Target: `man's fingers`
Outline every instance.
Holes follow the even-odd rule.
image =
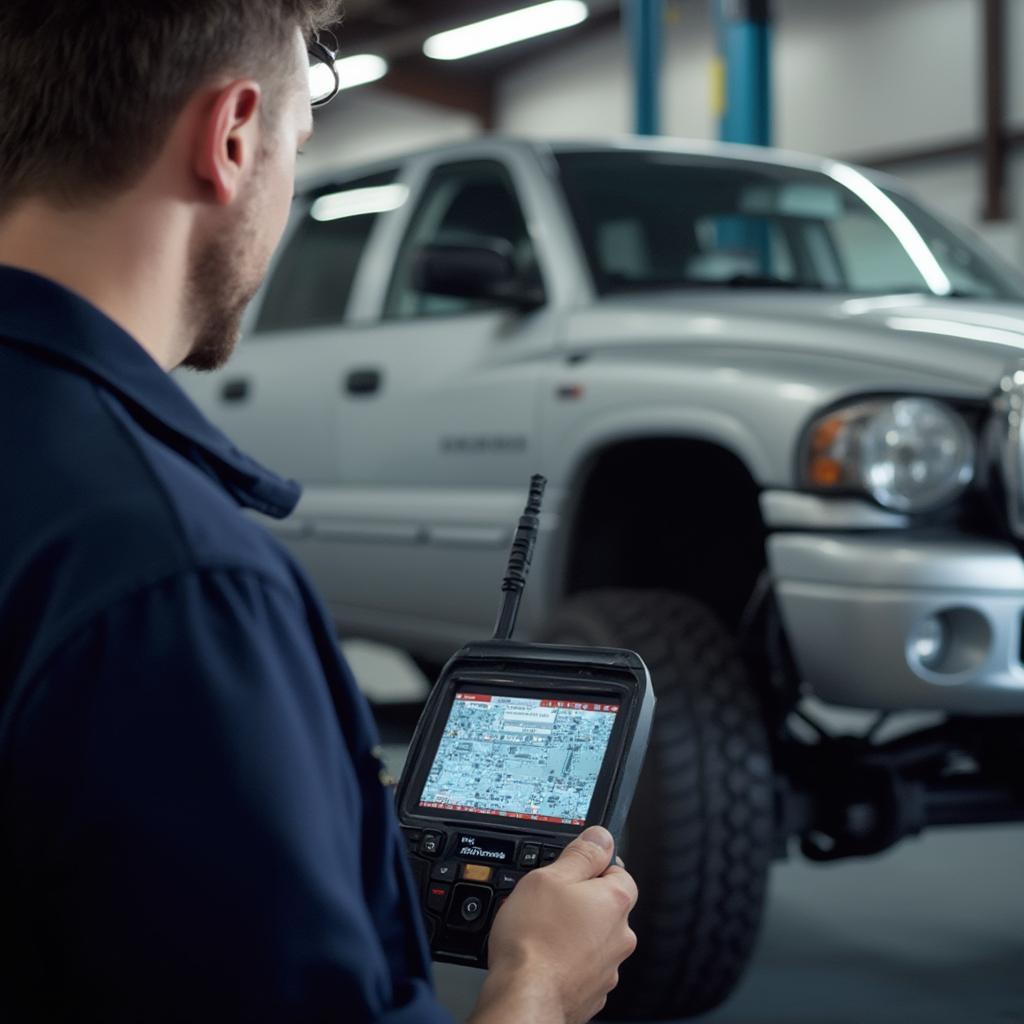
[[[614,844],[613,838],[607,830],[598,826],[593,826],[585,831],[564,849],[560,857],[545,869],[561,877],[567,881],[582,881],[598,877],[608,869],[611,862]]]
[[[622,901],[627,910],[632,910],[638,899],[638,890],[635,880],[624,868],[612,864],[601,876],[614,882],[615,888],[619,890]]]

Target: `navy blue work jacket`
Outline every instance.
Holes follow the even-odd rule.
[[[374,724],[338,649],[322,605],[289,555],[240,506],[282,518],[294,508],[300,492],[235,449],[132,338],[82,298],[36,275],[0,267],[0,872],[0,1021],[376,1022],[418,1024],[450,1021],[431,991],[429,957],[389,793],[381,783]]]

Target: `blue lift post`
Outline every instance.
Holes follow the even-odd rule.
[[[641,135],[658,135],[661,131],[661,74],[663,43],[664,0],[624,0],[626,21],[632,46],[635,84],[635,132]]]
[[[720,137],[723,141],[768,146],[772,144],[771,43],[771,0],[711,0],[720,57],[719,77],[720,99]]]
[[[772,145],[770,0],[711,0],[719,54],[716,70],[718,115],[721,141],[766,146]],[[747,216],[718,218],[718,242],[723,247],[757,254],[761,274],[771,276],[773,262],[769,230],[766,222]]]

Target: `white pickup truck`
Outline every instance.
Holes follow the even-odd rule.
[[[621,1019],[681,1018],[717,1005],[738,982],[756,939],[770,862],[796,843],[815,860],[874,853],[931,825],[1024,820],[1024,668],[1022,662],[1024,495],[1024,278],[964,232],[923,207],[895,180],[833,161],[747,148],[630,141],[565,144],[486,139],[309,181],[297,199],[292,227],[233,364],[219,375],[183,379],[203,409],[247,451],[306,485],[298,513],[275,528],[317,581],[343,633],[398,644],[428,666],[491,629],[498,582],[530,474],[551,480],[521,633],[532,638],[636,648],[649,662],[660,700],[654,740],[629,826],[626,855],[644,894],[633,919],[641,950],[626,966],[607,1013]],[[872,708],[879,720],[860,734],[833,736],[809,707]],[[933,712],[930,725],[901,726],[903,711]]]

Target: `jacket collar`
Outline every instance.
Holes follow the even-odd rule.
[[[126,331],[80,296],[39,275],[0,265],[0,343],[14,343],[94,380],[117,396],[142,428],[181,454],[228,491],[240,505],[280,519],[292,512],[301,494],[298,483],[280,478],[237,449],[227,437],[207,420],[178,385]]]

